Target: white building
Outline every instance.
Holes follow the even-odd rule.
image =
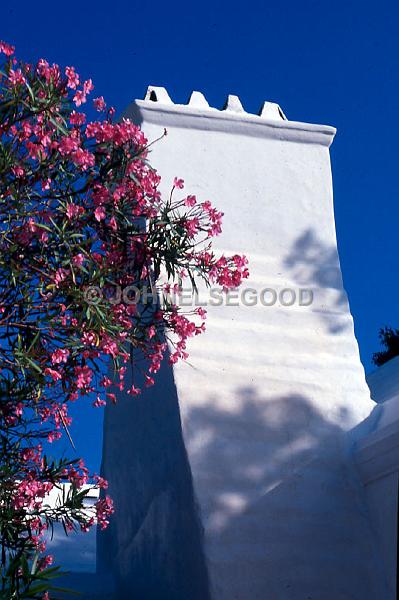
[[[396,596],[397,439],[399,428],[393,398],[381,409],[372,401],[360,360],[347,298],[343,286],[336,244],[329,151],[335,128],[288,121],[277,104],[266,102],[259,116],[245,113],[238,98],[230,95],[223,111],[210,108],[202,94],[194,91],[188,105],[174,105],[164,88],[150,88],[144,101],[134,101],[125,114],[141,125],[149,141],[158,138],[166,126],[169,135],[153,146],[151,161],[162,176],[162,193],[169,193],[175,175],[184,178],[187,191],[202,200],[210,199],[225,213],[223,233],[215,246],[219,252],[247,254],[251,276],[244,287],[257,291],[258,304],[208,306],[207,333],[191,341],[189,362],[163,368],[156,385],[140,399],[121,396],[117,406],[106,410],[102,467],[117,509],[110,529],[98,539],[99,570],[112,576],[117,592],[107,598],[152,600],[393,600]],[[384,379],[384,367],[377,374]]]

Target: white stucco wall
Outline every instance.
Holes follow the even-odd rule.
[[[386,580],[387,590],[384,596],[387,600],[397,600],[397,562],[398,540],[398,501],[399,479],[399,357],[396,357],[377,369],[367,376],[367,381],[370,388],[372,398],[378,403],[367,421],[373,423],[371,430],[367,435],[360,437],[355,448],[355,456],[362,483],[365,490],[369,512],[370,523],[375,532],[376,544]]]
[[[230,98],[225,111],[208,108],[200,94],[194,94],[190,106],[174,105],[163,90],[156,89],[146,100],[133,102],[125,114],[140,124],[150,140],[156,139],[166,126],[169,135],[152,148],[151,161],[162,176],[162,193],[169,193],[175,175],[184,178],[186,192],[211,201],[225,213],[223,233],[214,244],[220,252],[247,254],[251,276],[245,285],[259,291],[266,288],[312,289],[314,300],[312,306],[235,306],[208,307],[207,333],[191,341],[189,362],[176,365],[173,369],[182,422],[183,435],[205,530],[205,545],[213,600],[381,600],[381,580],[374,568],[376,558],[362,490],[347,454],[351,442],[342,434],[366,418],[373,408],[360,360],[347,298],[343,287],[336,244],[329,149],[335,133],[334,128],[286,121],[277,105],[267,103],[261,116],[246,114],[234,98]],[[137,559],[132,538],[137,530],[129,527],[129,511],[134,509],[136,489],[124,489],[134,466],[135,433],[141,426],[129,407],[129,401],[120,397],[120,406],[110,408],[106,415],[103,468],[118,508],[113,536],[118,538],[118,559],[123,568],[122,578],[129,579],[129,564]],[[157,386],[148,393],[163,396],[165,389]],[[128,493],[132,503],[123,502]]]

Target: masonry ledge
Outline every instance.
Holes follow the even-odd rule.
[[[204,130],[221,131],[233,134],[241,134],[254,137],[276,138],[282,140],[318,144],[330,147],[337,130],[333,126],[306,123],[284,120],[279,121],[244,112],[225,111],[214,108],[198,108],[188,105],[169,104],[147,100],[135,100],[130,105],[123,116],[130,118],[139,125],[142,121],[154,123],[166,128],[170,126]]]

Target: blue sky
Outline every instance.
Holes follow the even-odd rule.
[[[279,102],[289,119],[335,125],[339,132],[331,149],[333,169],[337,234],[345,286],[348,293],[363,362],[367,371],[371,369],[371,355],[378,347],[378,329],[383,324],[399,325],[398,305],[397,246],[399,208],[397,194],[398,81],[399,51],[398,45],[399,1],[387,0],[377,3],[366,0],[308,0],[279,2],[262,0],[244,2],[208,0],[200,2],[128,0],[103,3],[86,0],[78,2],[14,2],[2,7],[0,38],[17,45],[17,54],[28,61],[43,57],[63,65],[73,64],[82,75],[93,79],[97,93],[121,110],[134,98],[142,97],[148,84],[165,85],[174,101],[185,102],[193,89],[202,90],[212,106],[221,107],[228,93],[238,94],[247,112],[256,112],[264,99]],[[93,432],[100,417],[88,415],[93,419]],[[97,434],[93,433],[93,444],[98,442]]]

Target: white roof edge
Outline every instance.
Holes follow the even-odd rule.
[[[399,396],[399,356],[397,356],[387,362],[366,375],[366,380],[370,389],[372,398],[378,403],[382,403],[392,398]]]
[[[209,130],[217,130],[235,133],[242,133],[258,137],[276,137],[280,139],[320,144],[329,147],[333,141],[336,131],[334,127],[326,125],[312,124],[273,118],[243,112],[236,112],[232,110],[220,110],[210,107],[201,107],[192,104],[184,105],[148,100],[136,100],[129,105],[124,114],[125,118],[131,116],[135,122],[147,121],[158,124],[163,127],[174,126],[189,128]]]
[[[398,470],[399,446],[399,423],[396,422],[370,434],[360,441],[357,446],[355,452],[355,461],[360,473],[362,481],[366,485],[376,480],[384,477]]]

